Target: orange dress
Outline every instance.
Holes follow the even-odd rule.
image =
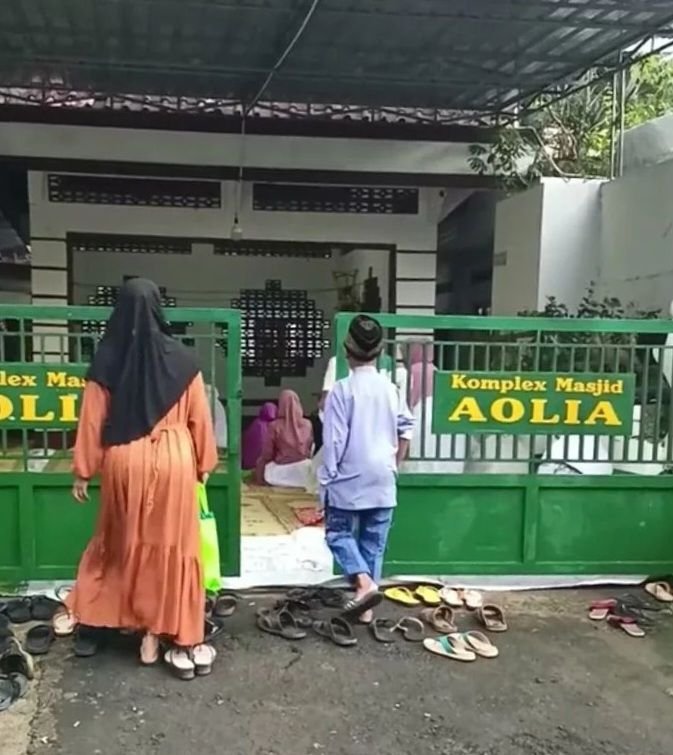
[[[178,646],[192,646],[203,642],[205,600],[200,552],[199,521],[195,488],[198,476],[212,471],[217,463],[217,449],[202,376],[199,373],[151,434],[127,444],[103,448],[101,440],[109,403],[109,393],[95,382],[88,382],[85,388],[74,453],[74,473],[87,480],[101,473],[101,507],[95,533],[81,558],[75,587],[67,599],[67,606],[81,624],[90,626],[135,629],[169,637]]]

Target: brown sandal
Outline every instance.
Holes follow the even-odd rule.
[[[457,630],[454,619],[454,612],[452,608],[447,605],[432,609],[432,608],[423,609],[420,614],[421,619],[435,631],[440,634],[448,634],[455,633]]]
[[[494,604],[487,604],[477,610],[476,615],[481,624],[489,631],[494,632],[502,632],[507,631],[508,627],[503,610],[498,606]]]

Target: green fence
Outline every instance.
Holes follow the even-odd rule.
[[[0,580],[72,579],[80,556],[92,532],[98,508],[98,483],[92,483],[92,502],[85,507],[72,502],[71,448],[74,442],[79,396],[88,362],[102,333],[109,310],[97,307],[41,307],[0,305]],[[228,309],[174,309],[166,310],[175,336],[196,350],[207,385],[217,390],[209,390],[212,413],[220,396],[227,415],[227,446],[220,451],[220,464],[208,482],[209,500],[218,520],[224,574],[239,574],[240,546],[241,313]]]
[[[665,344],[673,322],[661,320],[603,320],[390,315],[376,314],[386,331],[386,349],[378,367],[387,370],[410,399],[409,363],[413,352],[425,351],[429,357],[418,376],[423,386],[429,370],[433,371],[433,390],[414,407],[415,437],[399,478],[399,504],[385,565],[388,574],[610,574],[671,573],[673,567],[673,414],[670,410],[673,369],[673,347]],[[343,313],[336,319],[336,342],[342,345],[352,314]],[[338,375],[343,376],[347,370],[342,348],[338,350]]]

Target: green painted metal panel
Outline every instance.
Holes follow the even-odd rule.
[[[0,580],[4,573],[10,573],[20,570],[21,566],[20,507],[19,486],[6,482],[0,476]]]
[[[434,433],[466,433],[571,434],[631,435],[635,389],[635,376],[631,374],[616,376],[610,373],[574,373],[454,371],[436,373],[434,377],[434,395],[432,427]]]

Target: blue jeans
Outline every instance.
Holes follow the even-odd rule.
[[[345,574],[350,578],[360,574],[367,574],[376,582],[381,581],[383,560],[393,515],[393,508],[379,508],[354,511],[333,508],[328,502],[325,513],[325,521],[326,541],[335,559]]]

